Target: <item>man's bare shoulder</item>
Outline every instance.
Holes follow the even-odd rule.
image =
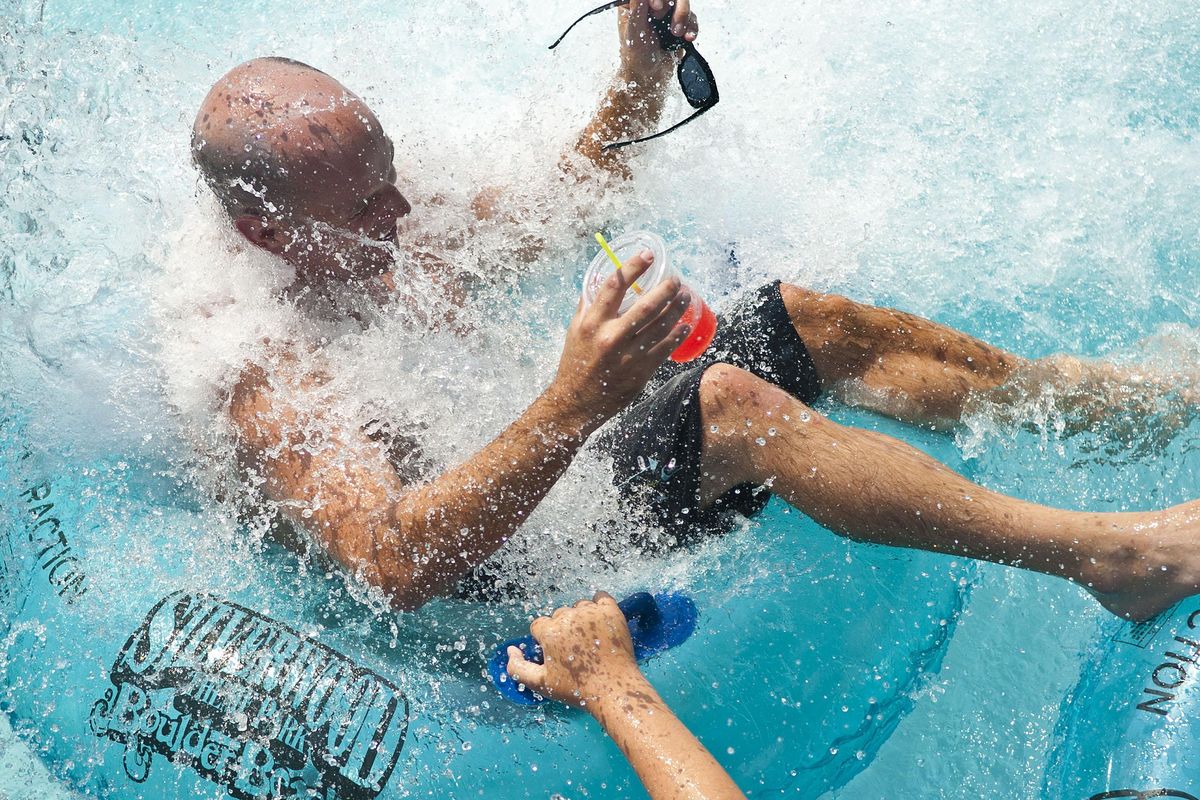
[[[426,481],[436,474],[436,464],[424,454],[419,434],[423,426],[407,424],[405,419],[374,416],[345,425],[335,424],[324,404],[328,399],[321,396],[320,389],[330,383],[330,377],[317,348],[296,349],[291,346],[274,348],[265,362],[246,364],[229,392],[228,412],[238,439],[242,459],[255,463],[285,445],[294,450],[305,451],[303,445],[314,434],[327,443],[335,440],[363,455],[373,450],[383,457],[403,484],[412,485]]]
[[[246,367],[234,383],[230,393],[229,414],[239,434],[242,444],[261,447],[266,445],[267,432],[264,428],[271,416],[270,384],[267,372],[262,366],[255,364]]]
[[[266,357],[261,361],[246,364],[230,389],[228,411],[243,445],[256,449],[263,449],[279,445],[282,429],[295,428],[299,413],[296,401],[306,393],[327,382],[328,378],[324,371],[302,364],[293,343],[270,346]]]
[[[505,208],[504,203],[506,191],[502,186],[488,186],[480,190],[475,196],[471,203],[471,209],[477,220],[485,222],[495,220]]]

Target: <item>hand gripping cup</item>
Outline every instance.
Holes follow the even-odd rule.
[[[651,250],[654,255],[654,262],[626,293],[620,307],[620,314],[628,311],[641,295],[651,290],[660,283],[674,277],[682,279],[681,273],[670,265],[664,241],[654,233],[642,231],[621,235],[610,244],[611,254],[603,251],[596,255],[585,273],[583,285],[583,301],[589,305],[595,300],[604,282],[615,268],[613,259],[622,264],[643,250]],[[676,362],[691,361],[703,353],[714,337],[717,327],[717,317],[702,298],[689,286],[692,302],[681,318],[679,324],[689,324],[692,328],[691,334],[669,357]],[[602,248],[606,244],[597,233]]]
[[[628,623],[636,661],[640,662],[686,641],[695,629],[699,612],[691,598],[681,593],[665,592],[652,595],[647,592],[638,592],[622,600],[618,605]],[[543,663],[543,651],[531,634],[506,641],[497,646],[488,662],[487,671],[493,683],[502,696],[519,705],[538,705],[547,699],[510,677],[507,671],[509,645],[519,647],[526,658],[536,663]]]

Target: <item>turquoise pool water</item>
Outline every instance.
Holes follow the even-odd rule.
[[[11,455],[20,440],[35,452],[6,482],[6,500],[47,469],[79,491],[99,493],[101,515],[163,588],[179,576],[235,599],[266,601],[286,622],[315,624],[343,652],[405,677],[415,732],[391,787],[415,796],[623,796],[633,779],[594,727],[579,717],[550,711],[532,717],[496,705],[472,670],[489,641],[516,632],[529,613],[590,589],[596,565],[567,549],[534,584],[529,606],[482,608],[450,603],[394,619],[351,597],[335,602],[363,624],[337,627],[318,614],[338,588],[268,548],[242,547],[238,529],[196,489],[194,367],[228,357],[217,342],[205,361],[165,341],[156,298],[181,261],[197,292],[226,276],[196,239],[197,190],[186,156],[186,127],[209,82],[232,63],[264,53],[286,54],[325,68],[365,96],[397,139],[398,164],[418,193],[465,197],[484,184],[539,185],[590,110],[611,66],[611,31],[598,21],[566,51],[543,51],[577,8],[473,3],[238,4],[2,2],[0,107],[0,379]],[[707,117],[638,156],[639,187],[601,210],[612,229],[657,228],[712,298],[775,276],[926,315],[1031,357],[1060,351],[1200,370],[1200,149],[1200,24],[1189,5],[1055,1],[1017,12],[982,3],[705,4],[701,44],[721,83],[722,104]],[[698,552],[666,562],[632,561],[599,577],[619,591],[659,581],[694,593],[704,613],[698,637],[649,668],[666,695],[752,796],[923,797],[1037,797],[1063,693],[1074,683],[1101,612],[1074,586],[1010,570],[845,543],[776,505],[762,520]],[[446,431],[441,451],[453,458],[509,420],[547,377],[586,254],[567,214],[549,218],[550,253],[533,276],[504,273],[494,231],[461,264],[497,279],[510,306],[468,346],[423,340],[424,355],[391,320],[344,352],[346,369],[376,401],[406,404]],[[830,406],[833,417],[897,434],[989,487],[1045,503],[1110,510],[1166,505],[1199,495],[1196,425],[1168,436],[1057,435],[1062,421],[1033,402],[1017,424],[980,413],[953,436],[932,436]],[[40,727],[18,719],[21,736],[0,732],[0,797],[42,797],[60,790],[39,763],[70,779]],[[597,474],[586,464],[544,508],[529,537],[558,544],[587,535],[585,521],[608,510],[585,491]],[[838,720],[843,701],[828,686],[880,704],[852,750],[809,738],[816,709]],[[368,375],[372,359],[424,366],[424,379],[444,388],[450,415]],[[212,536],[162,547],[162,530],[193,531],[195,521]],[[126,575],[115,569],[93,594],[116,598]],[[138,526],[148,508],[167,517],[160,530]],[[93,656],[112,661],[111,643],[98,635]],[[452,215],[433,213],[431,225],[454,226]]]

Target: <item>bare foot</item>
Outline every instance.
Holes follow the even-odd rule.
[[[1152,521],[1135,529],[1127,543],[1118,546],[1118,553],[1097,564],[1094,579],[1089,581],[1086,587],[1107,610],[1121,617],[1137,621],[1144,620],[1170,608],[1182,599],[1200,593],[1200,500],[1183,504],[1149,516]]]

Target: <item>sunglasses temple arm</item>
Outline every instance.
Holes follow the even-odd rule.
[[[626,141],[607,144],[602,147],[602,152],[623,148],[631,145],[646,142],[666,135],[689,123],[715,106],[715,102],[714,104],[703,107],[688,117],[664,130],[648,136]]]
[[[629,4],[630,0],[614,0],[584,14],[573,22],[548,49],[555,49],[573,28],[585,19],[593,15],[602,13],[616,7]]]

